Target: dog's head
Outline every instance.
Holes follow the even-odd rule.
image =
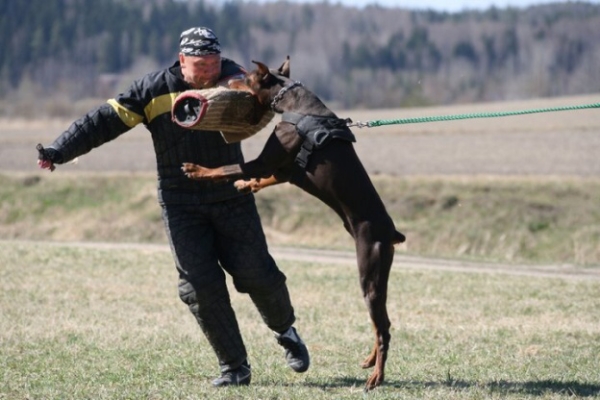
[[[290,81],[290,58],[288,56],[281,66],[277,70],[269,69],[264,63],[252,60],[252,62],[257,65],[257,69],[247,74],[245,78],[237,80],[230,80],[229,87],[233,89],[248,91],[256,96],[261,104],[269,105],[282,88]]]

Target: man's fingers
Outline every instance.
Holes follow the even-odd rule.
[[[43,169],[47,169],[51,171],[54,171],[55,167],[53,163],[49,160],[37,160],[38,166]]]

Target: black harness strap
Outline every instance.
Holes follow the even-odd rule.
[[[312,142],[305,140],[302,145],[300,150],[295,158],[295,162],[300,168],[304,170],[308,163],[309,158],[311,155],[315,146]]]
[[[315,149],[319,149],[326,145],[331,139],[340,139],[352,142],[356,141],[355,137],[348,127],[346,120],[335,117],[329,117],[306,115],[290,112],[284,112],[281,120],[295,125],[298,133],[304,140],[300,150],[296,156],[295,163],[303,170],[305,169],[312,153]]]

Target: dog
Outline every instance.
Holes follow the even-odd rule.
[[[271,185],[289,182],[318,198],[336,212],[342,220],[345,228],[355,240],[358,268],[362,292],[375,332],[375,343],[371,352],[361,364],[363,368],[375,368],[366,383],[365,390],[370,390],[380,385],[384,380],[384,372],[390,338],[390,323],[386,305],[388,280],[394,254],[394,245],[405,241],[405,236],[397,230],[382,201],[353,147],[354,136],[348,127],[348,121],[340,119],[313,93],[301,84],[290,79],[290,60],[289,55],[279,69],[271,70],[262,62],[252,61],[258,67],[243,79],[230,81],[230,88],[252,92],[262,106],[282,114],[282,119],[275,127],[258,157],[254,160],[241,164],[209,168],[190,163],[184,163],[182,169],[188,178],[202,180],[234,180],[238,190],[256,192]]]

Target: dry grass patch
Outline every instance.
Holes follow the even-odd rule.
[[[437,257],[457,257],[519,263],[573,264],[587,266],[600,266],[600,213],[596,199],[600,198],[600,180],[594,179],[481,177],[477,178],[402,178],[376,175],[373,180],[399,230],[406,234],[408,239],[402,250],[410,254]],[[0,239],[36,239],[167,243],[156,198],[155,177],[147,174],[126,174],[0,175]],[[354,245],[337,215],[319,201],[291,185],[285,184],[260,192],[256,196],[258,207],[270,244],[331,248],[352,249]]]

